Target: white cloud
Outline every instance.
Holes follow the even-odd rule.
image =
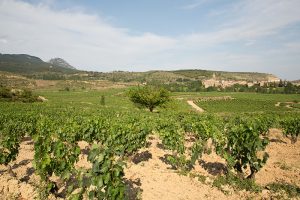
[[[281,73],[286,72],[288,68],[283,69],[279,67],[282,63],[274,63],[272,58],[265,53],[261,55],[253,53],[244,53],[231,50],[230,44],[240,42],[242,47],[251,48],[251,45],[257,46],[261,40],[277,34],[286,27],[300,22],[300,15],[298,11],[300,0],[248,0],[242,1],[218,12],[221,15],[225,14],[230,20],[220,25],[215,31],[205,32],[197,32],[193,34],[186,34],[171,37],[158,35],[153,33],[144,33],[132,36],[127,28],[114,27],[102,17],[95,14],[88,14],[81,9],[55,10],[50,7],[56,2],[52,0],[46,0],[38,4],[31,4],[15,0],[0,0],[0,25],[1,29],[0,42],[1,53],[25,53],[38,56],[45,60],[55,57],[62,57],[75,66],[81,69],[105,71],[118,70],[140,71],[163,67],[165,69],[202,67],[208,69],[272,72],[274,66]],[[278,51],[285,55],[294,51],[293,55],[300,53],[299,47],[290,43]],[[186,6],[192,10],[208,0],[202,0]],[[290,77],[299,76],[300,72],[298,68]],[[224,46],[222,50],[217,50],[220,46]],[[295,63],[290,63],[294,70]],[[293,61],[300,61],[293,57]]]
[[[107,23],[96,15],[91,15],[83,13],[79,11],[56,11],[52,10],[45,4],[40,4],[36,6],[24,2],[4,0],[0,2],[0,26],[5,28],[1,30],[1,34],[7,35],[7,39],[10,41],[10,47],[3,50],[9,53],[26,53],[39,56],[46,60],[52,57],[62,57],[66,59],[71,63],[78,66],[104,66],[108,67],[127,66],[135,60],[139,60],[147,55],[158,56],[161,52],[172,48],[176,43],[175,39],[164,37],[149,33],[145,33],[138,36],[130,36],[126,29],[116,28]],[[99,69],[103,71],[108,69]]]
[[[182,6],[181,8],[185,10],[191,10],[199,7],[205,3],[209,1],[207,0],[199,0],[195,2],[193,2],[193,3]]]
[[[250,46],[254,45],[256,41],[254,40],[250,40],[246,42],[245,45],[246,46]]]
[[[218,30],[214,32],[202,33],[195,33],[184,37],[187,43],[195,45],[202,44],[206,44],[215,45],[220,43],[238,41],[238,40],[253,41],[254,39],[276,34],[280,30],[288,25],[295,23],[300,22],[300,16],[299,12],[300,2],[299,0],[263,0],[265,1],[257,0],[249,0],[247,1],[241,1],[240,3],[232,5],[231,9],[228,9],[227,13],[232,13],[233,20],[222,25]]]

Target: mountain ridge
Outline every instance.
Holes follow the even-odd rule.
[[[57,58],[53,58],[48,61],[48,63],[52,64],[53,65],[65,68],[70,69],[76,70],[77,69],[68,63],[68,62],[61,58],[55,57]]]
[[[47,62],[45,62],[41,59],[35,56],[33,56],[26,54],[0,54],[0,71],[4,71],[9,72],[23,74],[44,73],[54,72],[59,73],[69,73],[76,70],[60,67],[62,66],[53,65]]]
[[[235,72],[217,71],[198,69],[192,69],[170,70],[169,71],[163,70],[153,70],[145,72],[129,72],[125,71],[101,72],[87,71],[77,70],[66,61],[61,58],[56,58],[52,59],[48,62],[45,62],[41,59],[37,57],[25,54],[0,54],[0,71],[5,71],[25,75],[28,77],[36,79],[71,79],[102,80],[100,79],[107,80],[129,82],[134,82],[134,81],[142,83],[145,82],[163,82],[168,83],[172,82],[193,81],[207,81],[211,84],[218,84],[223,81],[235,81],[258,82],[275,82],[280,80],[278,77],[272,74],[253,72]]]

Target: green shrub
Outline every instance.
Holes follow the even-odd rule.
[[[159,106],[163,106],[166,103],[170,101],[170,97],[169,93],[166,89],[158,87],[150,86],[143,86],[145,87],[138,86],[140,87],[133,88],[129,90],[128,95],[129,96],[131,101],[139,106],[143,107],[148,108],[150,112],[153,112],[154,108]]]
[[[267,137],[261,138],[262,130],[263,132],[261,123],[264,123],[259,120],[255,120],[244,118],[239,117],[232,122],[228,124],[227,131],[227,144],[224,150],[223,155],[227,162],[229,168],[232,168],[236,171],[241,175],[243,174],[243,170],[250,166],[251,173],[247,178],[254,178],[255,174],[259,171],[266,162],[269,156],[265,151],[262,159],[257,156],[258,151],[263,151],[266,147],[269,142]]]
[[[290,199],[291,198],[300,197],[300,188],[295,185],[290,184],[286,183],[271,183],[266,186],[266,187],[274,193],[281,193],[279,192],[284,191]]]
[[[245,190],[247,191],[256,192],[256,193],[261,191],[261,187],[255,183],[253,179],[244,179],[234,175],[234,174],[229,172],[229,173],[224,176],[219,176],[214,180],[213,185],[213,186],[218,188],[218,189],[222,190],[222,186],[227,185],[229,185],[233,187],[233,189],[238,190]]]

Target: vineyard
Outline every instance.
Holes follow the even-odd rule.
[[[147,195],[146,182],[138,183],[130,178],[137,176],[143,167],[156,161],[152,166],[154,171],[162,164],[168,166],[165,171],[169,170],[178,182],[193,179],[207,191],[214,190],[218,193],[210,198],[216,199],[221,196],[226,199],[239,198],[261,198],[267,190],[267,198],[283,199],[300,198],[300,163],[292,167],[275,160],[280,168],[290,168],[293,178],[287,180],[260,181],[268,161],[274,159],[268,152],[274,145],[283,143],[294,150],[295,162],[300,160],[299,136],[300,130],[300,114],[298,109],[274,106],[278,102],[300,101],[300,95],[232,94],[233,99],[206,101],[197,101],[200,95],[207,97],[207,93],[185,96],[181,93],[173,93],[172,100],[163,107],[150,112],[145,109],[139,109],[127,98],[125,89],[112,89],[100,91],[36,91],[37,95],[46,96],[47,102],[24,103],[20,102],[0,102],[0,175],[3,179],[8,176],[19,184],[27,183],[33,185],[33,193],[24,197],[23,192],[12,190],[9,186],[1,186],[0,199],[152,199],[156,197]],[[222,161],[218,163],[221,173],[206,173],[211,171],[207,160],[217,158]],[[199,115],[186,103],[186,99],[193,99],[205,112]],[[32,157],[20,161],[19,153],[29,147]],[[26,169],[22,176],[16,169],[21,165],[33,166]],[[207,198],[200,193],[195,199]],[[274,139],[274,129],[278,137]],[[160,156],[155,157],[155,150]]]

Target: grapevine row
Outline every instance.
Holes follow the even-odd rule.
[[[190,170],[197,160],[201,158],[203,152],[210,152],[212,147],[226,160],[229,168],[243,175],[245,167],[250,167],[250,172],[249,178],[253,178],[258,170],[266,163],[268,156],[265,152],[262,158],[257,156],[257,151],[264,151],[268,143],[267,133],[269,128],[280,126],[285,134],[290,135],[294,142],[299,135],[300,121],[299,117],[288,117],[282,118],[274,116],[242,116],[230,118],[223,118],[213,115],[179,114],[181,113],[172,114],[136,115],[128,113],[103,113],[96,116],[84,116],[78,117],[74,115],[37,115],[33,113],[25,114],[0,114],[0,120],[0,162],[10,167],[10,163],[16,159],[22,139],[27,135],[34,140],[34,167],[48,193],[57,193],[58,187],[50,178],[54,175],[60,177],[67,191],[69,197],[75,199],[82,199],[85,194],[91,199],[125,199],[124,166],[124,159],[146,145],[147,135],[152,132],[158,133],[165,148],[172,150],[173,154],[167,158],[173,166],[183,170]],[[75,167],[81,153],[78,141],[85,141],[89,143],[90,150],[88,154],[88,160],[93,166],[89,169],[79,169]],[[187,139],[191,139],[192,144],[188,149],[185,144]],[[211,141],[212,145],[207,144]]]

